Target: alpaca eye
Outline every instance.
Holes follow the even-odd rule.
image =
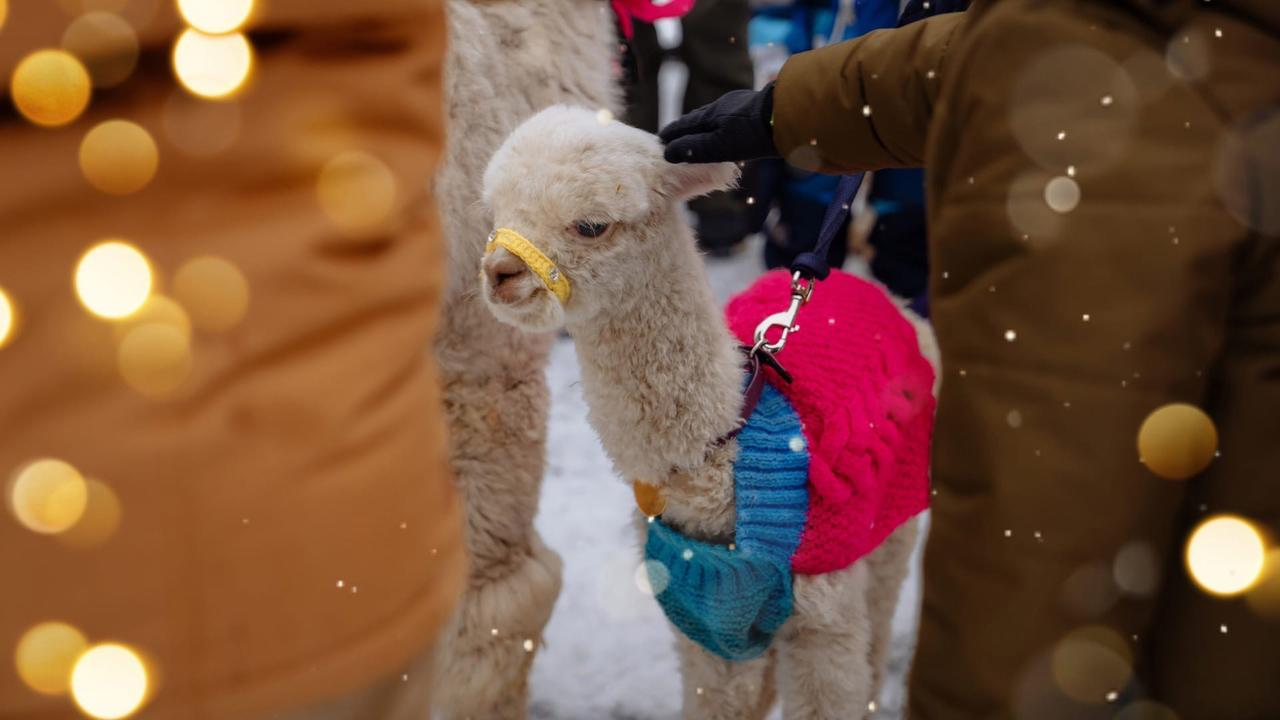
[[[574,228],[578,235],[588,238],[596,238],[602,236],[609,228],[609,223],[599,223],[584,221],[580,221],[575,224]]]

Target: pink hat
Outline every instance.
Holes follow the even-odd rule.
[[[612,6],[620,22],[624,36],[629,39],[633,35],[632,18],[638,19],[644,22],[651,23],[659,19],[682,16],[688,13],[694,5],[694,0],[670,0],[666,2],[655,2],[651,0],[612,0]]]

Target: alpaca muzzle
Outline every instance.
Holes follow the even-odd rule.
[[[521,260],[529,270],[541,280],[545,287],[557,297],[562,304],[567,304],[571,295],[571,287],[569,281],[550,258],[519,233],[509,228],[498,228],[489,235],[485,251],[486,256],[501,246]]]

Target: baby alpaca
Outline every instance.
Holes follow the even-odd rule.
[[[857,504],[866,489],[844,487],[829,467],[816,490],[820,461],[851,446],[830,432],[845,420],[810,417],[804,424],[779,390],[767,386],[745,429],[735,437],[743,410],[744,365],[742,319],[753,314],[749,298],[730,306],[731,331],[718,311],[679,205],[684,199],[730,186],[737,177],[734,165],[670,165],[653,136],[582,110],[560,106],[546,109],[516,129],[494,156],[484,177],[484,197],[498,227],[483,263],[482,293],[496,317],[532,332],[563,327],[575,338],[591,422],[621,476],[658,487],[665,506],[649,511],[647,554],[670,568],[670,588],[651,574],[660,602],[678,628],[686,718],[738,720],[763,716],[772,701],[774,668],[786,718],[861,718],[876,696],[888,644],[890,620],[914,540],[915,519],[927,496],[921,466],[912,511],[874,531],[878,517],[870,514],[869,546],[829,567],[822,567],[832,554],[808,541],[822,533],[802,523],[843,502]],[[754,624],[738,635],[716,624],[722,603],[695,598],[684,608],[676,586],[685,566],[715,570],[737,561],[754,562],[762,582],[775,582],[764,612],[754,611]],[[778,452],[803,457],[798,483],[788,491],[765,485],[744,493],[741,481],[772,434],[784,442]],[[799,520],[781,565],[767,557],[769,522],[754,526],[763,508],[782,496],[778,512]],[[902,394],[889,383],[868,393],[898,399],[918,395],[909,413],[931,423],[932,400],[927,383]],[[894,313],[894,330],[871,365],[882,365],[904,338],[932,381],[909,325]],[[896,465],[893,456],[854,453],[868,476]],[[819,284],[815,297],[836,286],[871,287],[846,275]],[[788,278],[776,276],[762,278],[761,287],[782,282],[783,293],[769,312],[786,308]],[[815,342],[841,327],[804,329]],[[854,330],[860,308],[853,307],[839,317]],[[813,343],[781,353],[820,353]],[[825,380],[797,376],[794,389]],[[735,588],[736,600],[763,588]],[[672,555],[661,539],[684,544]],[[866,430],[845,428],[849,438],[866,436]],[[713,612],[710,621],[696,616],[699,608]],[[887,303],[875,290],[872,300]]]

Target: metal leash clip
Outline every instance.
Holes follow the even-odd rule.
[[[799,330],[796,320],[800,308],[810,300],[815,282],[813,279],[804,277],[799,271],[792,275],[791,297],[788,309],[766,317],[757,326],[754,332],[754,344],[750,350],[750,356],[771,367],[787,382],[791,383],[791,377],[774,356],[783,349],[790,334]],[[781,334],[775,342],[768,342],[767,333],[774,328],[781,328]]]
[[[805,278],[799,271],[792,275],[791,298],[788,309],[768,316],[758,324],[754,332],[754,343],[751,353],[756,354],[762,351],[772,354],[776,354],[783,349],[790,334],[799,330],[796,320],[799,309],[809,301],[813,290],[814,280]],[[781,336],[774,342],[768,342],[767,337],[768,330],[781,327]]]

